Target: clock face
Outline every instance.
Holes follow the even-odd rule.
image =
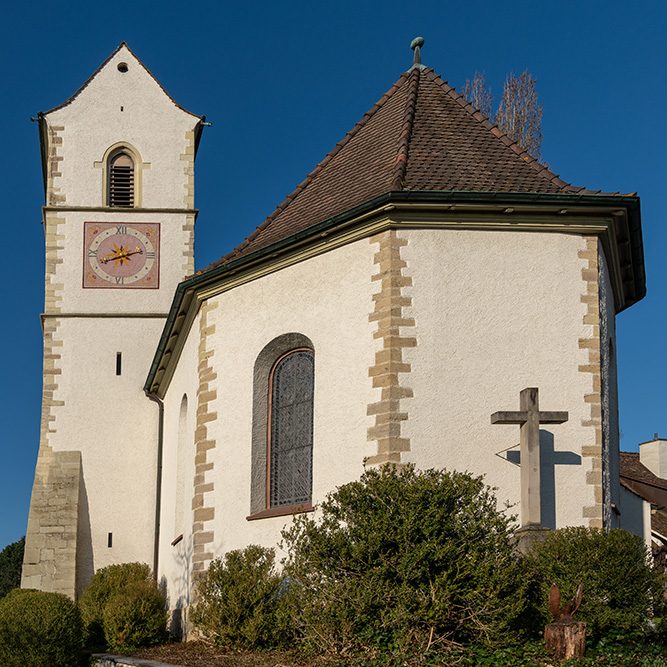
[[[84,267],[83,288],[131,288],[150,289],[159,287],[159,223],[99,223],[85,222],[84,227]]]

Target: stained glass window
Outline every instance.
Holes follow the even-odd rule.
[[[279,359],[274,368],[271,379],[270,438],[270,506],[275,507],[310,502],[312,492],[313,403],[314,389],[314,355],[312,350],[300,349],[289,353]]]

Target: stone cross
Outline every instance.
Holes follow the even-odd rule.
[[[521,520],[522,528],[537,527],[541,526],[540,469],[539,428],[541,423],[565,423],[568,419],[568,412],[547,412],[539,410],[538,388],[526,388],[520,392],[520,412],[496,412],[491,415],[491,424],[520,424],[521,490]]]

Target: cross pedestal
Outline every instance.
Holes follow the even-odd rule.
[[[514,412],[507,411],[492,413],[491,424],[520,424],[521,516],[521,527],[518,532],[519,538],[518,550],[524,553],[529,550],[532,544],[543,539],[548,529],[541,525],[540,470],[539,429],[541,423],[565,423],[568,419],[568,412],[547,412],[539,410],[539,396],[538,388],[526,388],[520,392],[520,411]]]

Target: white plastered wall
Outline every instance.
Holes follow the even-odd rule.
[[[162,319],[63,318],[57,334],[63,342],[60,352],[63,370],[54,398],[63,403],[55,413],[48,442],[54,450],[80,450],[82,458],[83,487],[78,545],[79,581],[85,584],[94,571],[112,563],[136,561],[151,563],[153,548],[158,412],[157,405],[146,398],[141,388],[149,369],[154,345],[163,326]],[[121,374],[117,376],[117,352],[121,353]],[[108,533],[112,533],[112,547],[108,548]]]
[[[183,229],[186,219],[185,214],[174,214],[134,211],[120,213],[108,210],[92,212],[68,211],[64,223],[58,225],[58,233],[64,236],[62,243],[65,249],[61,254],[63,261],[56,265],[51,282],[62,286],[58,291],[60,310],[64,313],[116,313],[120,314],[157,313],[167,315],[177,284],[184,279],[184,251],[190,240],[190,232]],[[83,288],[84,257],[84,222],[113,223],[160,223],[159,288]]]
[[[199,315],[193,325],[183,350],[175,373],[164,401],[163,457],[159,555],[158,564],[158,579],[168,581],[169,608],[173,609],[189,606],[191,599],[191,568],[193,513],[192,506],[195,459],[195,445],[194,432],[196,424],[198,377]],[[185,416],[185,432],[183,432],[181,407],[184,395],[187,399],[187,412]],[[172,542],[181,535],[183,539],[173,546]],[[182,484],[182,496],[177,488]]]
[[[214,466],[206,481],[214,481],[214,490],[206,495],[206,504],[216,507],[212,528],[215,536],[211,549],[217,556],[252,543],[275,547],[280,540],[280,530],[292,520],[286,516],[247,521],[250,511],[253,380],[254,361],[265,346],[275,338],[286,333],[297,332],[311,339],[315,352],[315,393],[313,471],[313,503],[319,502],[337,486],[361,476],[364,458],[375,453],[375,444],[367,441],[367,429],[372,423],[366,407],[379,399],[379,389],[373,389],[368,372],[379,344],[373,337],[374,326],[368,318],[373,309],[372,295],[379,289],[371,280],[375,247],[364,239],[240,286],[211,299],[220,305],[209,313],[207,325],[216,327],[208,342],[216,350],[210,360],[218,377],[210,386],[218,395],[207,408],[217,413],[217,421],[208,423],[208,437],[216,440],[216,447],[207,453]],[[171,444],[165,447],[165,485],[175,477],[176,422],[182,396],[196,383],[199,327],[195,322],[165,400],[165,433]],[[163,530],[160,573],[168,577],[171,606],[183,594],[181,550],[187,550],[187,528],[183,542],[172,548],[168,529]],[[196,397],[189,394],[190,429],[194,428]],[[171,517],[175,513],[165,499],[162,516]],[[165,486],[164,499],[171,494]]]
[[[594,488],[586,482],[592,460],[582,455],[582,448],[595,445],[595,428],[581,424],[590,421],[590,407],[585,398],[592,390],[591,374],[579,371],[589,358],[578,342],[594,335],[593,325],[584,323],[586,305],[581,298],[588,288],[581,274],[587,263],[578,254],[586,249],[586,240],[577,234],[454,230],[402,230],[397,234],[409,242],[400,252],[413,286],[403,289],[413,300],[402,316],[416,320],[407,333],[417,338],[417,346],[404,352],[412,371],[401,375],[401,385],[413,389],[414,398],[401,400],[401,410],[408,413],[401,435],[410,439],[411,449],[402,458],[424,469],[431,467],[464,470],[484,475],[487,483],[498,488],[499,502],[510,501],[518,514],[520,497],[518,454],[519,429],[515,426],[490,425],[490,414],[499,410],[518,410],[521,389],[538,386],[541,410],[569,411],[568,423],[542,426],[543,523],[550,527],[588,524],[581,509],[595,505]],[[219,305],[208,313],[207,325],[216,329],[207,339],[217,377],[209,386],[217,395],[206,408],[218,416],[207,424],[208,436],[217,442],[207,458],[215,464],[208,480],[215,482],[204,503],[215,507],[212,552],[217,555],[253,543],[276,547],[288,518],[278,517],[249,521],[254,362],[265,345],[281,334],[297,332],[311,339],[315,349],[314,502],[320,502],[334,487],[360,476],[364,458],[375,453],[375,442],[367,442],[367,405],[379,401],[380,389],[373,389],[368,371],[381,344],[373,335],[377,326],[367,320],[379,285],[370,279],[377,269],[372,262],[377,247],[365,239],[243,285],[210,299]],[[192,435],[195,424],[199,323],[195,322],[166,397],[164,526],[174,521],[169,486],[175,483],[178,419],[183,394],[188,393],[188,427]],[[166,574],[172,602],[185,593],[184,558],[189,547],[187,526],[184,540],[173,548],[169,529],[163,529],[160,572]],[[188,461],[188,476],[195,469]]]
[[[640,462],[650,470],[656,476],[667,479],[667,441],[662,438],[658,438],[644,443],[640,443],[639,447],[640,455]]]
[[[539,387],[540,410],[569,411],[568,423],[541,426],[542,474],[542,522],[549,527],[583,524],[582,507],[594,504],[593,489],[585,483],[591,460],[581,457],[582,446],[594,444],[594,429],[581,427],[590,414],[583,397],[591,391],[590,378],[579,372],[578,366],[587,362],[578,339],[590,337],[592,328],[582,324],[585,308],[580,297],[585,288],[578,251],[586,249],[584,240],[577,235],[494,231],[422,230],[399,233],[409,241],[400,254],[407,263],[404,273],[412,277],[412,307],[404,315],[415,319],[416,348],[406,350],[405,359],[412,366],[404,384],[414,390],[414,398],[402,402],[409,416],[401,434],[411,439],[411,450],[404,458],[422,468],[448,468],[485,475],[486,484],[496,488],[500,502],[509,501],[518,515],[520,498],[520,471],[517,458],[520,428],[513,425],[491,425],[492,412],[519,410],[519,392],[526,387]]]
[[[652,547],[651,528],[651,504],[639,496],[621,485],[619,496],[620,500],[621,512],[617,522],[617,527],[639,536],[643,539],[649,549]]]

